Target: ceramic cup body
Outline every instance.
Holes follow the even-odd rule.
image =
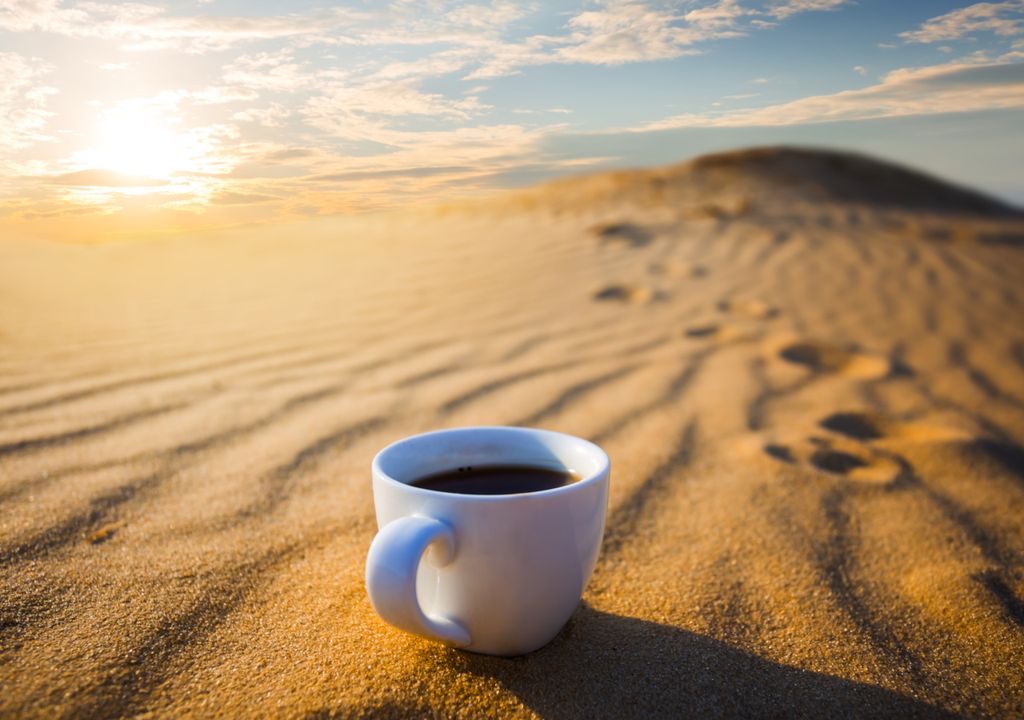
[[[379,532],[367,557],[366,580],[371,601],[382,618],[401,629],[474,652],[508,656],[528,653],[551,641],[575,610],[598,557],[604,529],[610,469],[607,455],[594,444],[562,433],[515,427],[477,427],[439,431],[406,438],[382,450],[373,461],[373,491]],[[416,479],[462,466],[523,465],[573,471],[583,479],[565,486],[540,492],[506,495],[474,495],[438,492],[408,485]]]

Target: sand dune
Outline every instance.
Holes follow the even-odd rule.
[[[467,206],[293,228],[257,238],[242,233],[91,248],[7,242],[0,251],[0,716],[208,715],[313,717],[402,715],[523,716],[1020,716],[1024,709],[1024,219],[992,200],[860,157],[764,149],[707,158],[672,168],[569,179]],[[461,653],[402,634],[376,619],[363,591],[363,559],[375,531],[368,462],[382,445],[416,431],[470,424],[524,424],[571,432],[601,442],[614,460],[611,506],[603,554],[579,612],[552,645],[524,658],[504,660]]]

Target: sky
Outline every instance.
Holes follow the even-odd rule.
[[[447,0],[336,3],[235,0],[112,3],[100,1],[0,0],[0,238],[22,236],[89,242],[274,224],[311,217],[344,215],[482,195],[570,174],[677,162],[702,153],[746,146],[783,143],[851,149],[902,162],[1024,206],[1024,0],[973,3],[938,0],[699,0],[615,2],[455,2]]]

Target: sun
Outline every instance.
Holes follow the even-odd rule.
[[[191,154],[184,137],[174,132],[163,119],[141,112],[121,112],[116,114],[104,115],[98,123],[96,143],[86,153],[89,163],[95,168],[128,175],[156,179],[169,179],[175,172],[186,168]]]

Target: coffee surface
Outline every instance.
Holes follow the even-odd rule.
[[[576,482],[582,478],[570,471],[521,465],[502,465],[496,466],[463,467],[419,478],[409,483],[412,486],[439,492],[484,495],[523,494],[542,491],[560,487]]]

